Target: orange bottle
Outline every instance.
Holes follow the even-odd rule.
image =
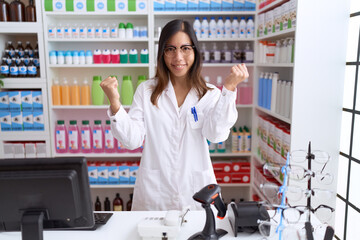
[[[91,103],[90,104],[91,95],[90,90],[90,86],[87,80],[87,78],[85,78],[82,85],[81,85],[80,89],[81,95],[81,99],[80,104],[83,105],[90,105]]]
[[[79,86],[76,78],[75,77],[73,83],[70,87],[70,93],[71,105],[80,105],[80,88]]]
[[[69,86],[66,78],[65,77],[61,86],[61,101],[62,105],[70,105],[70,88]]]
[[[52,101],[53,105],[61,105],[61,89],[58,79],[56,78],[53,83],[52,88]]]

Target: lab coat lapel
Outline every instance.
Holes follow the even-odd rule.
[[[198,102],[198,97],[196,92],[194,88],[192,88],[187,95],[184,102],[182,107],[180,111],[180,115],[182,116],[182,115],[187,113],[187,111],[191,111],[191,108],[195,106]]]
[[[176,113],[179,115],[179,110],[178,112],[179,107],[178,106],[176,97],[175,93],[174,88],[169,78],[168,84],[165,90],[166,90],[166,95],[169,97],[170,101],[172,104]]]

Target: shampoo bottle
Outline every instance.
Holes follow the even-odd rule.
[[[131,79],[131,76],[123,76],[123,79],[121,87],[121,94],[120,98],[121,102],[123,105],[128,106],[132,104],[133,98],[134,93],[133,86]]]

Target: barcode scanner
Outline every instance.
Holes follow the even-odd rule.
[[[206,222],[203,231],[194,234],[188,239],[190,240],[201,239],[212,240],[218,239],[228,233],[226,230],[220,229],[216,229],[214,216],[213,212],[211,208],[212,203],[218,211],[217,217],[221,219],[225,218],[226,212],[226,207],[224,203],[221,198],[221,189],[219,185],[211,184],[206,186],[198,192],[193,195],[194,200],[201,203],[206,212]]]

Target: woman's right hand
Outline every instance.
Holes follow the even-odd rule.
[[[120,95],[118,91],[118,82],[116,78],[114,77],[108,77],[101,82],[100,85],[108,99],[109,99],[110,105],[111,110],[114,115],[119,109],[121,104],[120,103]]]

